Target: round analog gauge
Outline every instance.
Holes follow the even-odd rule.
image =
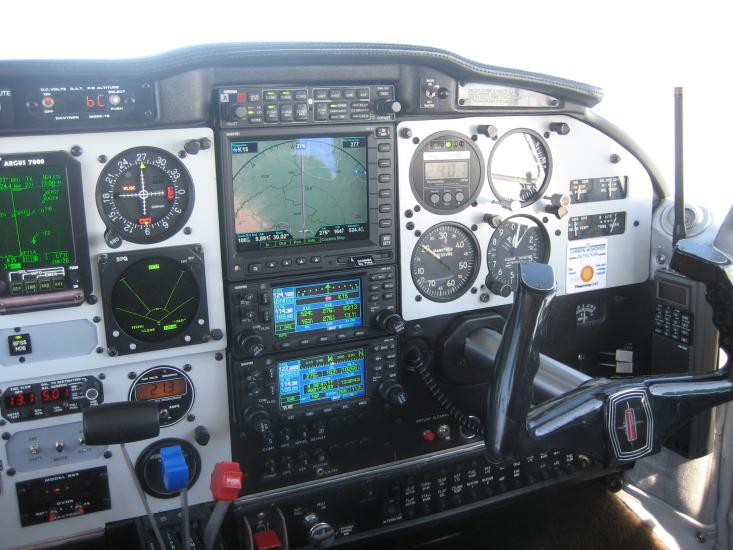
[[[110,307],[115,319],[121,330],[131,337],[144,342],[160,342],[168,340],[185,331],[195,319],[199,310],[200,296],[198,285],[192,274],[185,267],[171,259],[161,257],[138,261],[125,270],[114,285],[110,300]]]
[[[149,369],[141,374],[135,381],[130,389],[128,400],[133,401],[152,401],[158,404],[161,428],[180,422],[191,409],[194,399],[194,387],[189,377],[182,371],[171,366],[164,365]]]
[[[446,214],[458,212],[466,208],[481,191],[484,170],[482,157],[478,148],[470,138],[462,134],[450,132],[439,132],[426,138],[416,150],[410,166],[410,180],[412,189],[416,199],[425,209],[433,213]]]
[[[495,144],[488,161],[488,181],[493,192],[499,200],[508,201],[517,201],[523,206],[529,205],[541,197],[549,182],[552,169],[552,161],[547,144],[539,134],[530,129],[515,129],[503,135]]]
[[[464,294],[475,280],[478,270],[479,245],[471,231],[459,224],[446,222],[434,226],[423,233],[416,244],[411,256],[411,271],[414,284],[422,295],[435,302],[448,302],[454,300]]]
[[[550,248],[548,235],[539,222],[528,216],[518,215],[506,219],[495,230],[490,239],[487,252],[488,272],[486,284],[493,293],[503,296],[508,296],[516,287],[519,274],[519,265],[531,262],[546,263],[549,257]]]
[[[178,158],[166,151],[151,147],[137,147],[122,152],[107,163],[99,177],[96,192],[98,210],[109,230],[106,239],[108,243],[114,242],[117,237],[136,243],[155,243],[167,239],[178,231],[187,221],[194,203],[194,190],[190,174]]]

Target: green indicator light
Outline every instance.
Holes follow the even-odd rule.
[[[160,264],[156,263],[154,264],[152,264],[148,265],[148,270],[152,271],[160,269]]]
[[[7,269],[11,270],[14,269],[20,269],[22,268],[22,264],[18,263],[10,263],[12,264],[8,264]]]
[[[445,144],[446,148],[451,148],[453,147],[453,143],[450,141],[446,141]]]
[[[173,324],[165,325],[163,326],[163,330],[166,331],[175,330],[178,326],[179,325],[175,323]]]
[[[17,341],[23,340],[23,336],[18,335],[14,337],[14,340]]]

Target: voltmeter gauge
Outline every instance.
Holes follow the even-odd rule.
[[[549,258],[550,249],[549,238],[545,229],[539,222],[529,216],[517,215],[508,218],[501,223],[491,236],[487,252],[488,272],[486,284],[493,293],[506,297],[517,288],[517,284],[519,273],[519,265],[531,262],[546,263]]]
[[[411,257],[411,272],[414,284],[422,295],[435,302],[448,302],[454,300],[464,294],[475,280],[478,270],[479,244],[469,229],[457,223],[447,222],[433,226],[423,233],[416,244]]]
[[[194,188],[189,172],[176,156],[164,150],[151,147],[137,147],[122,152],[107,163],[99,177],[96,190],[96,198],[98,209],[108,229],[105,239],[110,246],[119,245],[119,239],[141,244],[160,242],[170,237],[180,230],[189,218],[194,202]]]
[[[552,161],[548,146],[542,137],[535,131],[528,129],[515,129],[506,133],[496,142],[488,160],[488,181],[495,196],[501,201],[518,201],[522,206],[526,206],[534,202],[541,197],[549,183],[552,170]]]
[[[576,303],[575,316],[576,314],[576,326],[580,328],[595,325],[601,323],[605,320],[605,303],[601,302],[597,303],[592,302]]]

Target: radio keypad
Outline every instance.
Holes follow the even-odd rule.
[[[692,340],[693,321],[691,312],[669,305],[657,303],[655,314],[655,333],[679,342],[685,345],[692,345]]]

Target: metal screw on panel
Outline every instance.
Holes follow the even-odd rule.
[[[187,154],[184,150],[180,150],[178,153],[179,158],[183,159],[184,158],[188,155]]]
[[[75,145],[71,147],[70,152],[72,156],[77,157],[81,156],[83,152],[82,148],[79,145]]]
[[[98,263],[102,264],[106,264],[109,260],[109,258],[107,254],[100,254],[98,257]]]
[[[96,351],[97,354],[99,354],[103,353],[104,349],[101,347],[97,347],[95,351]]]
[[[410,218],[413,216],[413,211],[409,209],[404,212],[405,217]]]
[[[614,153],[610,157],[610,161],[612,164],[616,164],[620,162],[621,158],[619,155]]]
[[[186,372],[190,372],[192,368],[193,367],[189,364],[185,364],[183,367],[183,370]]]
[[[421,210],[421,206],[419,205],[415,205],[414,207],[414,211],[416,212],[420,212]]]
[[[415,301],[419,302],[422,301],[422,296],[418,295],[415,296]]]
[[[108,450],[104,452],[103,457],[106,459],[108,459],[112,457],[112,452]]]
[[[108,158],[106,155],[99,155],[97,158],[98,162],[103,164],[107,162]]]
[[[136,377],[137,376],[135,372],[134,371],[130,371],[128,374],[128,378],[131,380],[134,380]]]
[[[91,294],[87,297],[87,300],[86,300],[88,304],[93,305],[97,303],[98,301],[97,295]]]
[[[413,230],[415,226],[413,222],[408,222],[406,225],[406,229],[409,230]]]
[[[706,535],[703,533],[699,531],[695,534],[696,541],[701,544],[704,544],[706,541]]]
[[[186,227],[183,229],[183,233],[186,235],[190,235],[192,233],[192,229],[190,227]]]
[[[7,475],[9,476],[13,476],[17,473],[16,472],[15,468],[9,468],[7,471]]]
[[[101,321],[101,317],[99,316],[94,316],[92,319],[93,322],[95,323],[99,323]]]
[[[218,340],[217,341],[222,339],[224,335],[222,330],[220,329],[213,329],[211,332],[211,336],[214,340]]]
[[[418,237],[422,234],[420,230],[416,230],[414,233],[415,236]]]
[[[490,300],[490,296],[487,294],[485,293],[480,295],[480,300],[482,303],[486,303]]]
[[[100,373],[98,376],[99,379],[102,380],[106,379],[106,374],[104,373]]]
[[[414,137],[412,140],[413,144],[418,144],[420,141],[421,140],[417,137]]]
[[[6,441],[10,439],[11,438],[11,434],[8,432],[4,432],[2,435],[2,439]]]
[[[555,231],[555,235],[558,236],[562,235],[561,234],[561,229],[560,231],[559,229]]]
[[[193,414],[189,414],[187,417],[187,421],[192,422],[194,422],[196,420],[196,416]]]
[[[667,262],[666,261],[667,259],[665,254],[663,253],[658,253],[656,256],[656,262],[661,265],[662,265]]]
[[[216,361],[220,361],[223,359],[223,355],[221,352],[217,352],[214,357]]]

